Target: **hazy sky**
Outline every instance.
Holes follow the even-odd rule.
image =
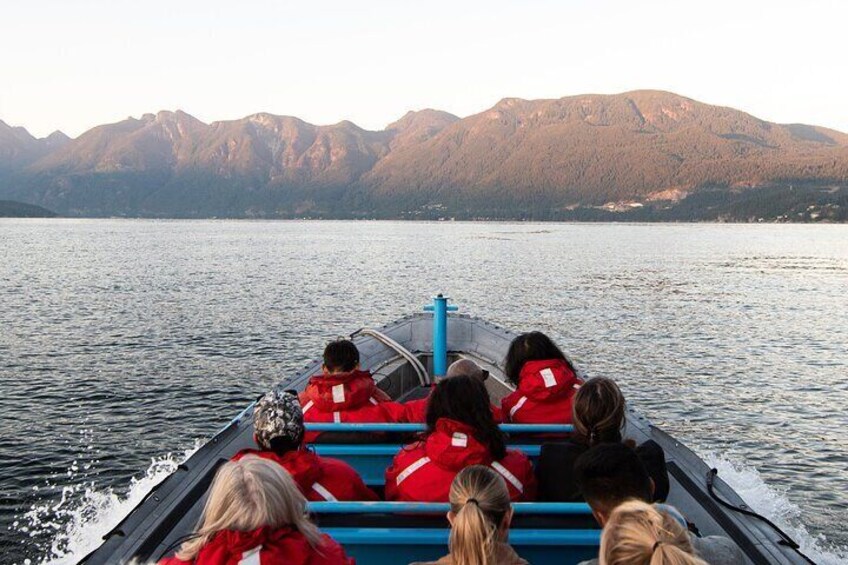
[[[708,103],[732,106],[772,121],[813,123],[848,131],[848,1],[619,1],[585,0],[482,2],[327,0],[316,2],[184,0],[8,0],[0,13],[0,118],[12,125],[23,125],[39,137],[59,128],[73,137],[96,125],[163,109],[182,109],[205,121],[239,118],[260,111],[297,116],[318,125],[349,119],[363,127],[379,130],[411,109],[438,108],[463,116],[485,110],[503,97],[550,98],[586,93],[613,93],[645,88],[670,90]]]

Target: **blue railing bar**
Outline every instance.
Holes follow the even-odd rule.
[[[305,423],[305,427],[309,431],[334,432],[422,432],[426,430],[426,425],[421,423]],[[553,424],[499,424],[500,429],[507,433],[568,433],[573,431],[573,425]]]
[[[444,514],[450,510],[450,505],[446,503],[426,503],[377,501],[379,502],[308,502],[307,509],[311,512],[322,514],[360,514],[383,513],[425,514]],[[587,503],[570,502],[572,503],[514,503],[512,506],[516,514],[554,515],[584,515],[591,514],[591,510]]]
[[[237,422],[246,414],[254,408],[256,401],[253,401],[243,410],[228,423],[219,430],[215,435],[219,434],[225,430],[233,424]]]
[[[457,311],[457,306],[450,306],[446,303],[449,299],[441,294],[433,298],[433,304],[425,307],[425,311],[433,311],[433,373],[435,377],[442,377],[446,375],[447,369],[447,311]]]
[[[449,528],[440,529],[430,528],[419,529],[403,528],[362,528],[326,527],[321,530],[343,545],[447,545],[450,532]],[[509,544],[514,546],[599,546],[601,529],[583,529],[579,530],[561,529],[509,529]]]
[[[344,455],[355,456],[394,455],[403,448],[403,444],[331,444],[313,443],[308,445],[319,455],[336,456]],[[540,455],[541,445],[514,445],[510,444],[507,448],[512,449],[520,450],[530,457],[536,457]]]

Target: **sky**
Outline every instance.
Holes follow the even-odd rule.
[[[639,89],[664,89],[708,103],[734,107],[771,121],[820,125],[848,132],[848,1],[799,0],[609,1],[604,0],[424,1],[323,0],[319,2],[184,0],[4,0],[0,21],[0,119],[42,138],[58,128],[74,137],[94,126],[161,110],[183,110],[206,122],[239,118],[259,112],[296,116],[315,124],[333,124],[346,118],[367,129],[381,129],[408,111],[434,107],[464,117],[487,109],[503,97],[552,98],[589,93],[616,93]]]

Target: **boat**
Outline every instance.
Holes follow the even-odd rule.
[[[486,384],[494,403],[513,390],[504,377],[502,364],[509,344],[518,334],[476,317],[457,313],[441,294],[425,312],[413,314],[378,328],[359,329],[350,336],[360,352],[361,366],[370,369],[378,386],[398,401],[425,397],[435,375],[444,375],[448,362],[469,357],[490,372]],[[170,553],[191,533],[201,515],[206,493],[219,466],[243,448],[254,447],[251,403],[155,488],[126,517],[103,537],[102,545],[79,562],[91,565],[136,562],[153,562]],[[665,450],[671,487],[667,502],[680,510],[702,535],[723,535],[734,541],[752,564],[790,564],[811,562],[799,552],[798,546],[772,523],[751,511],[738,494],[689,448],[658,428],[631,406],[627,410],[626,436],[640,443],[653,439]],[[321,529],[339,541],[360,564],[392,564],[435,559],[446,553],[449,528],[445,515],[448,504],[381,502],[311,502],[308,509]],[[574,563],[596,556],[601,532],[586,503],[517,503],[509,540],[519,553],[533,564]],[[385,469],[401,445],[390,438],[424,429],[418,424],[309,424],[306,429],[332,434],[334,443],[321,442],[310,447],[320,454],[344,459],[359,471],[366,483],[378,490],[382,488]],[[538,455],[542,438],[569,431],[570,426],[503,425],[513,447],[522,448],[532,459]],[[321,360],[315,360],[278,384],[279,389],[302,391],[310,377],[321,373]],[[374,432],[381,432],[381,443],[370,443]]]

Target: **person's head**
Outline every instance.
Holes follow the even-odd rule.
[[[271,391],[259,399],[254,408],[254,438],[260,449],[273,451],[280,454],[299,449],[303,441],[304,433],[303,413],[296,395],[289,392]]]
[[[457,377],[461,376],[472,377],[480,381],[484,381],[489,378],[489,372],[470,359],[460,359],[450,364],[445,378]]]
[[[647,471],[633,448],[621,443],[605,443],[593,447],[581,455],[575,463],[574,470],[575,481],[584,498],[592,509],[594,515],[600,524],[604,525],[613,509],[626,500],[635,499],[650,503],[653,494],[654,484]]]
[[[610,379],[603,377],[596,377],[584,382],[575,395],[573,405],[574,440],[591,447],[600,443],[613,442],[621,442],[625,420],[625,399],[616,383]]]
[[[512,516],[512,511],[508,489],[502,477],[489,467],[477,465],[467,467],[457,474],[452,483],[449,494],[450,508],[448,518],[452,528],[449,542],[452,564],[457,565],[494,565],[495,543],[506,541]]]
[[[476,439],[486,445],[494,459],[499,460],[506,455],[505,438],[492,415],[488,393],[482,382],[476,378],[465,376],[457,376],[440,381],[435,387],[429,398],[426,415],[427,435],[433,432],[439,419],[446,418],[461,422],[473,428]]]
[[[518,336],[511,343],[505,361],[505,375],[514,385],[518,385],[521,369],[527,361],[557,359],[564,361],[573,372],[574,369],[570,362],[552,340],[541,332],[530,332]]]
[[[674,517],[642,501],[632,500],[623,503],[614,509],[602,533],[599,555],[599,565],[706,565],[704,561],[695,556],[687,531]]]
[[[320,545],[320,535],[316,526],[309,521],[305,512],[306,501],[291,477],[280,464],[254,456],[248,456],[237,461],[224,463],[215,476],[196,532],[196,536],[183,544],[175,556],[182,560],[193,560],[202,547],[219,531],[228,530],[248,532],[266,526],[275,529],[289,526],[301,533],[313,548]]]
[[[485,381],[489,375],[488,371],[484,370],[475,362],[469,359],[459,359],[451,364],[448,368],[445,378],[449,378],[457,376],[467,376],[475,378],[481,381]]]
[[[360,360],[358,350],[352,341],[341,339],[332,342],[327,345],[323,353],[323,370],[327,373],[336,373],[349,372],[359,368]]]

